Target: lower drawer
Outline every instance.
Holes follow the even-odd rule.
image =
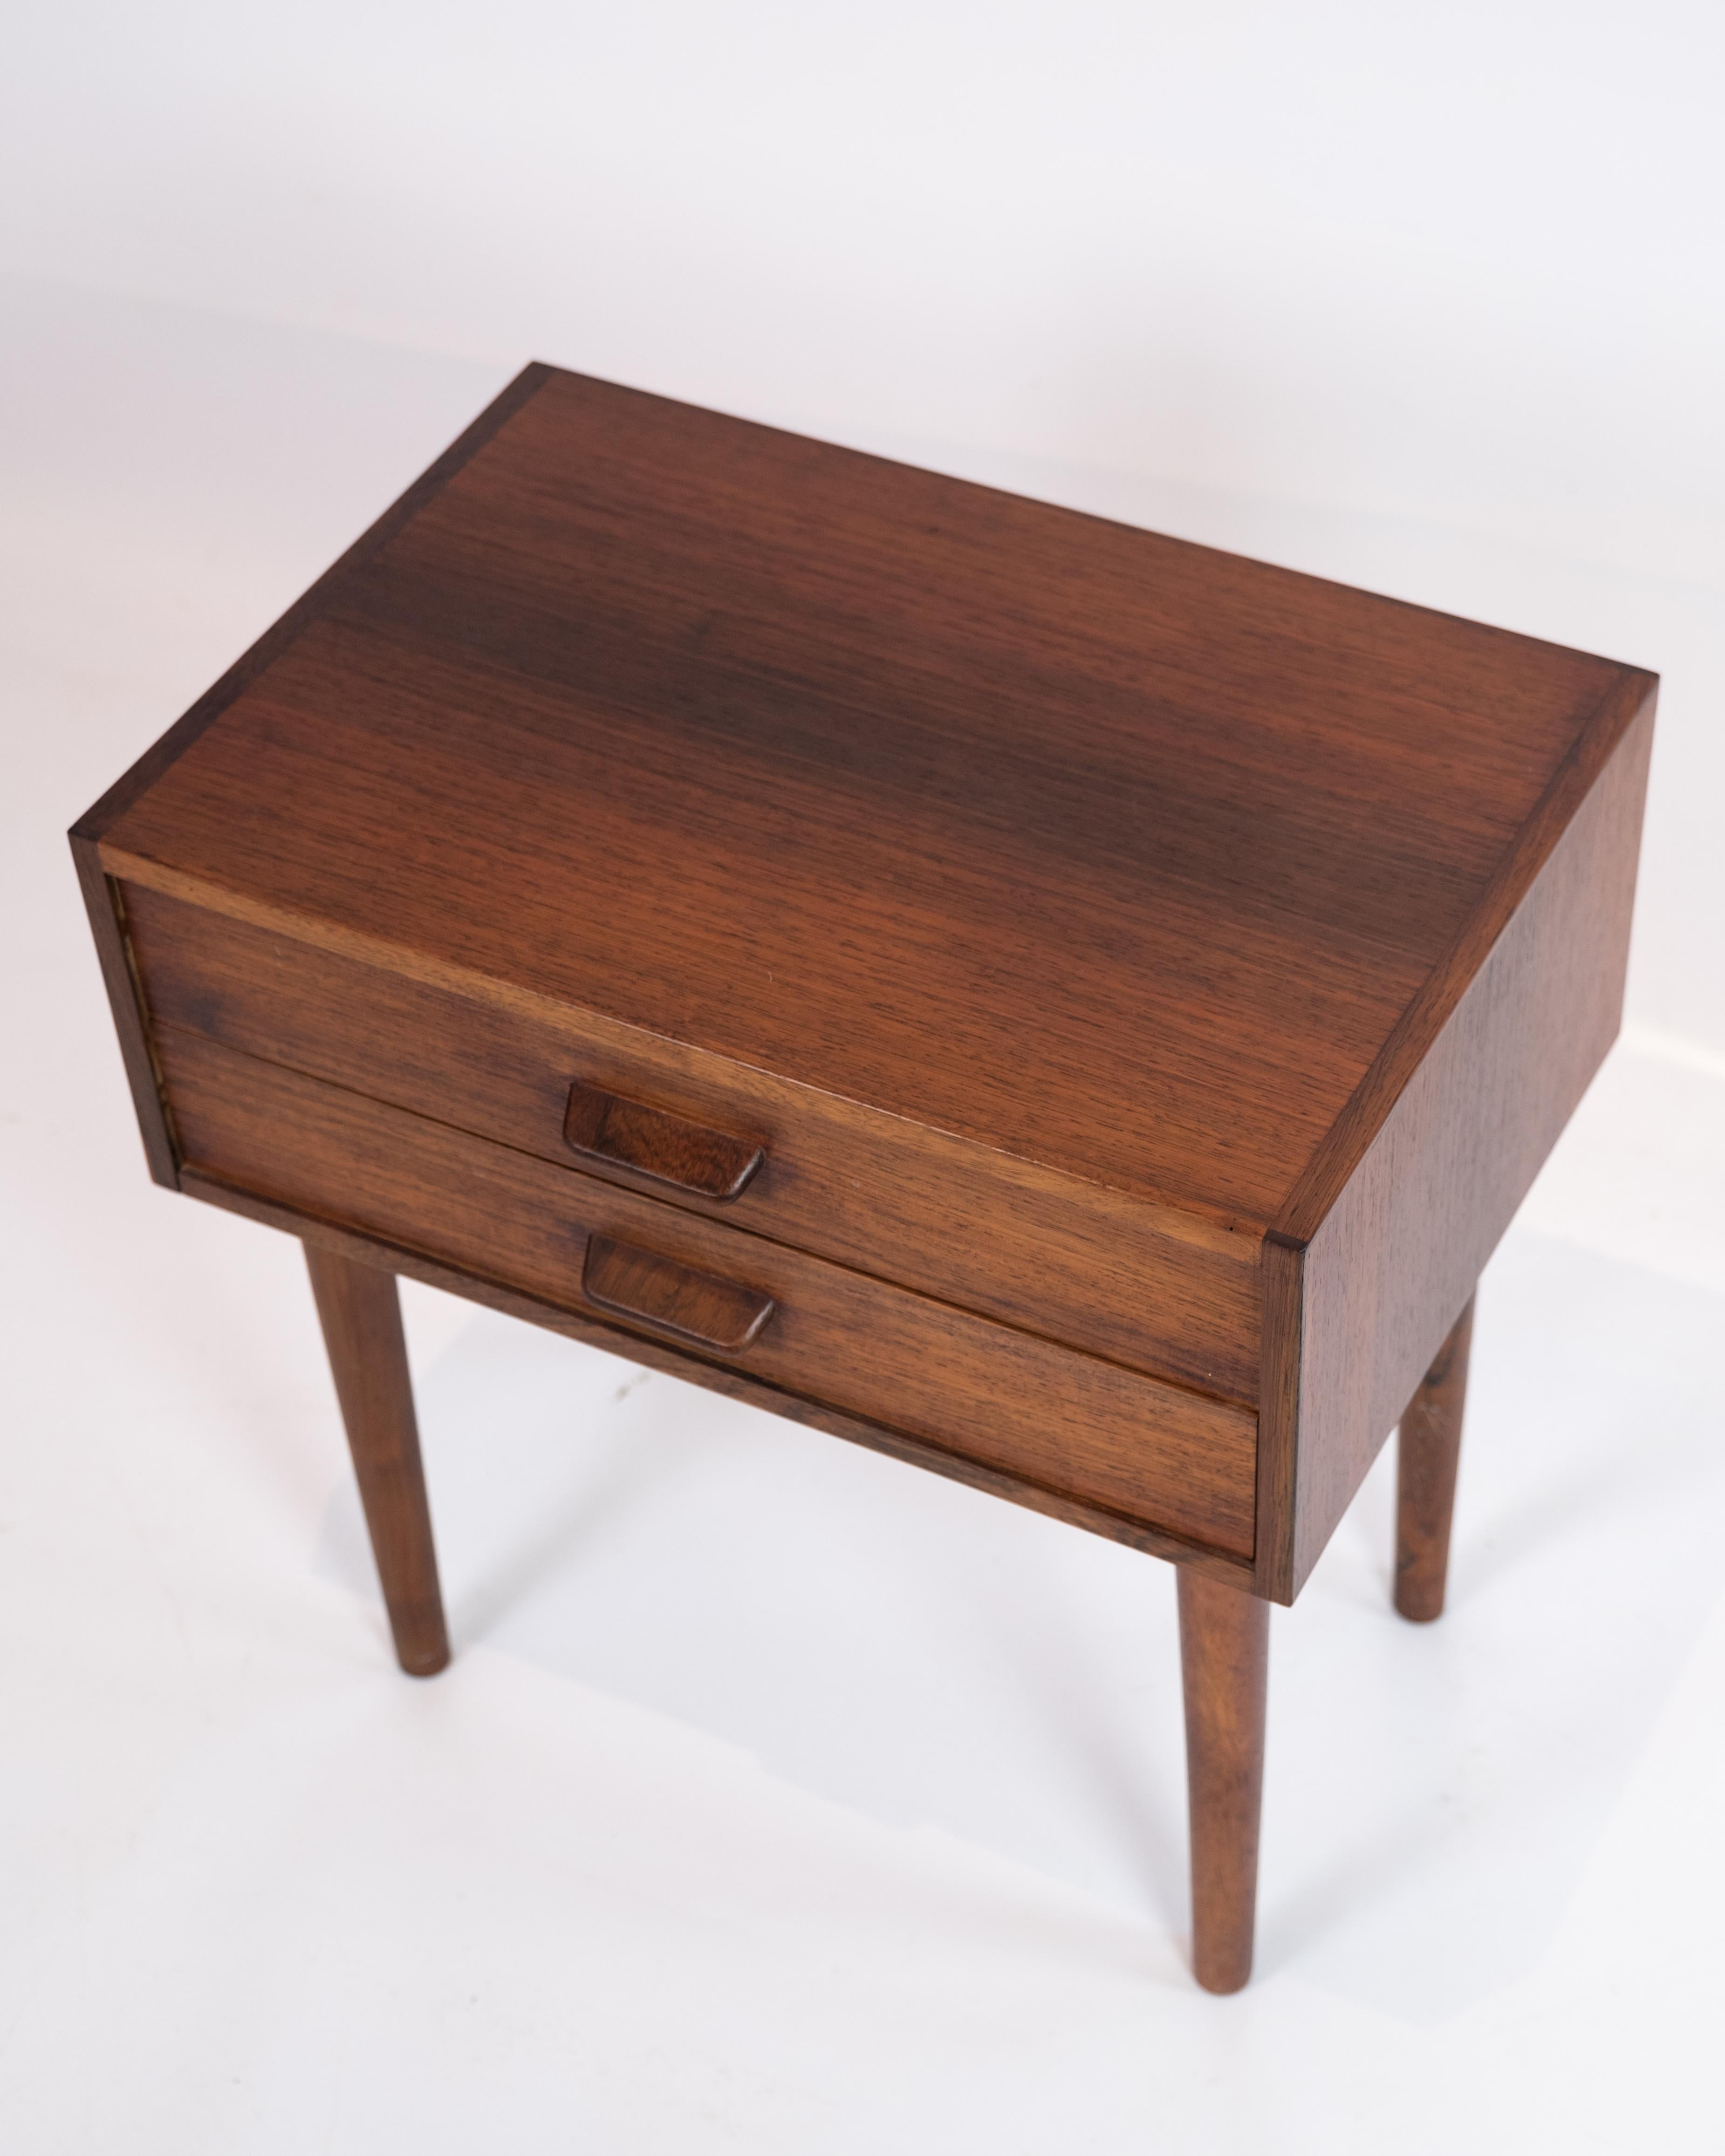
[[[663,1342],[803,1398],[887,1426],[987,1467],[1238,1557],[1252,1553],[1256,1423],[1250,1412],[1155,1380],[759,1237],[163,1026],[156,1046],[184,1165],[302,1212],[417,1251],[497,1285]]]

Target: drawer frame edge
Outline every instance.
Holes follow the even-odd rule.
[[[151,1176],[158,1185],[174,1191],[182,1188],[180,1165],[162,1078],[154,1050],[145,998],[126,932],[123,899],[118,881],[105,871],[96,840],[74,826],[69,839]]]

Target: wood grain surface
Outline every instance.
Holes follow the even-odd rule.
[[[154,1182],[170,1189],[178,1188],[178,1163],[154,1060],[145,998],[137,978],[121,889],[103,870],[95,842],[74,830],[70,837],[74,863],[150,1173]]]
[[[1647,686],[1632,669],[571,375],[548,371],[438,489],[326,588],[292,634],[103,830],[104,844],[813,1087],[1213,1219],[1267,1229],[1315,1173],[1344,1180],[1353,1138],[1325,1149],[1420,997],[1510,878],[1553,780]],[[1440,1027],[1465,967],[1420,1020]]]
[[[545,1162],[569,1155],[560,1123],[573,1086],[760,1145],[764,1163],[734,1199],[677,1194],[688,1234],[728,1204],[739,1229],[909,1290],[1006,1337],[1082,1349],[1081,1364],[1162,1378],[1262,1426],[1251,1528],[1190,1515],[1182,1531],[1253,1562],[1260,1594],[1292,1598],[1616,1029],[1655,680],[1627,666],[572,375],[533,367],[78,826],[74,837],[153,1171],[172,1180],[186,1152],[161,1083],[162,1042],[198,1035]],[[626,1187],[644,1178],[623,1146],[585,1166]]]
[[[157,1046],[187,1169],[565,1308],[593,1310],[582,1286],[589,1238],[597,1235],[773,1300],[772,1322],[732,1355],[714,1344],[706,1359],[737,1362],[771,1386],[880,1423],[988,1466],[1237,1558],[1251,1555],[1255,1420],[1248,1412],[999,1325],[567,1168],[558,1168],[163,1026]],[[633,1332],[633,1322],[613,1306],[609,1322]]]
[[[530,364],[270,628],[84,813],[68,834],[152,1179],[167,1188],[177,1188],[177,1164],[148,1044],[147,1023],[133,968],[122,900],[101,862],[99,843],[132,803],[137,801],[320,612],[341,579],[398,532],[542,385],[552,371],[537,362]]]
[[[182,1194],[225,1212],[449,1294],[832,1436],[839,1437],[983,1493],[1007,1500],[1233,1586],[1250,1587],[1251,1561],[1183,1539],[1156,1527],[933,1445],[901,1431],[781,1389],[739,1368],[706,1359],[646,1332],[633,1332],[612,1324],[590,1304],[575,1311],[549,1303],[398,1245],[391,1244],[188,1168],[181,1174]]]
[[[394,971],[376,950],[365,960],[131,882],[122,887],[137,964],[157,1019],[567,1166],[564,1122],[568,1084],[577,1075],[762,1142],[767,1159],[737,1199],[717,1204],[660,1187],[657,1194],[884,1278],[1249,1406],[1259,1384],[1259,1242],[1249,1233],[1228,1230],[640,1032],[468,979],[459,988]]]
[[[1260,1598],[1183,1569],[1178,1577],[1178,1599],[1187,1747],[1194,1973],[1202,1989],[1223,1994],[1241,1989],[1249,1979],[1253,1963],[1267,1698],[1270,1605]]]
[[[1474,1283],[1618,1029],[1656,682],[1637,669],[536,365],[74,827],[72,845],[152,1174],[305,1241],[402,1660],[429,1671],[448,1653],[393,1281],[399,1271],[1177,1561],[1192,1808],[1194,1973],[1209,1989],[1238,1989],[1251,1969],[1271,1599],[1291,1601],[1404,1405],[1398,1606],[1422,1619],[1440,1607]]]
[[[1266,1315],[1257,1554],[1260,1592],[1285,1602],[1296,1594],[1412,1393],[1471,1296],[1481,1271],[1618,1033],[1654,710],[1643,703],[1430,1045],[1307,1243],[1272,1234],[1266,1244]]]
[[[396,1281],[390,1273],[310,1243],[305,1254],[399,1663],[411,1675],[437,1674],[451,1659]]]
[[[739,1196],[764,1163],[763,1147],[646,1102],[578,1081],[571,1086],[563,1125],[564,1142],[588,1167],[600,1173],[635,1176],[677,1198],[707,1198],[726,1204]]]
[[[1399,1429],[1394,1607],[1409,1621],[1430,1624],[1441,1615],[1445,1604],[1449,1553],[1467,1386],[1475,1305],[1471,1297],[1402,1414]]]
[[[583,1292],[590,1301],[631,1323],[644,1324],[701,1350],[735,1353],[752,1345],[776,1312],[771,1296],[730,1279],[675,1263],[658,1254],[593,1233],[588,1237],[582,1279]]]

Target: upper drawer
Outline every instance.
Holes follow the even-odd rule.
[[[308,940],[319,928],[296,919],[292,936],[127,881],[122,894],[135,960],[153,1018],[563,1165],[570,1165],[1037,1332],[1249,1405],[1257,1400],[1260,1291],[1258,1240],[603,1018],[522,996],[498,983],[431,982]],[[641,1175],[630,1160],[668,1168],[678,1181]]]

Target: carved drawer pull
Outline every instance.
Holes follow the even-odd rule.
[[[663,1257],[594,1235],[588,1239],[583,1275],[583,1292],[597,1306],[702,1347],[733,1353],[753,1342],[773,1313],[775,1301],[768,1295],[691,1269]]]
[[[721,1201],[737,1198],[763,1163],[764,1150],[752,1141],[716,1132],[668,1111],[578,1082],[571,1088],[564,1127],[565,1142],[579,1155],[612,1167],[621,1167],[683,1192]]]

